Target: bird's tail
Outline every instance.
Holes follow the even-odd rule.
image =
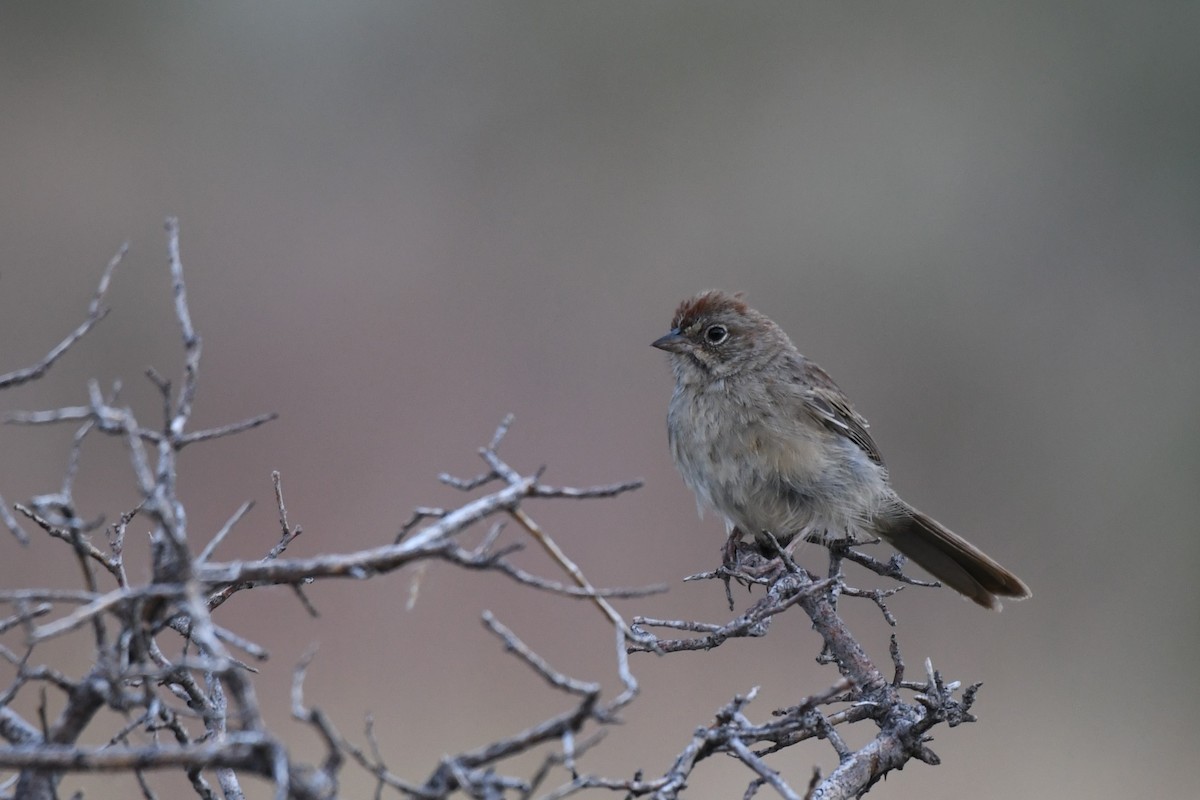
[[[940,581],[982,606],[997,610],[1001,609],[1000,597],[1023,599],[1031,596],[1031,591],[1023,581],[986,554],[933,519],[901,501],[877,520],[877,532],[903,554],[910,558]]]

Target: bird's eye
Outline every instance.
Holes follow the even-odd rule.
[[[705,331],[705,338],[708,343],[714,345],[718,345],[722,343],[727,339],[729,334],[727,328],[719,324],[715,324],[708,327]]]

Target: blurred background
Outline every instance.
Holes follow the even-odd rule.
[[[1200,701],[1191,678],[1200,640],[1196,498],[1200,461],[1200,6],[1186,3],[433,3],[5,3],[0,21],[0,373],[34,362],[81,320],[102,267],[125,239],[133,245],[110,290],[111,315],[44,378],[0,397],[2,411],[83,403],[88,379],[124,381],[123,396],[148,424],[160,408],[144,368],[178,376],[182,350],[172,310],[162,219],[179,214],[193,320],[205,340],[196,427],[278,410],[280,420],[246,435],[185,450],[179,474],[197,547],[247,498],[259,503],[216,557],[261,557],[278,538],[269,471],[281,470],[291,519],[306,530],[289,555],[358,549],[390,541],[413,507],[462,502],[435,475],[478,473],[476,452],[508,411],[517,418],[501,453],[525,472],[547,463],[547,482],[581,485],[644,477],[645,489],[611,501],[532,503],[529,510],[599,585],[671,584],[668,595],[618,603],[622,613],[726,621],[722,588],[679,581],[718,563],[723,527],[710,515],[701,521],[668,456],[663,420],[672,382],[662,354],[650,348],[680,299],[706,287],[741,289],[835,377],[867,417],[902,494],[1012,567],[1034,588],[1034,599],[991,615],[943,591],[908,589],[891,603],[912,677],[927,656],[948,678],[983,683],[974,726],[935,729],[939,768],[914,762],[871,792],[880,798],[1104,798],[1190,795]],[[299,758],[319,759],[321,744],[287,715],[291,667],[315,643],[306,696],[358,742],[367,711],[392,770],[420,782],[445,754],[509,735],[568,706],[502,649],[477,620],[489,608],[559,669],[617,690],[610,631],[593,607],[433,564],[413,610],[404,610],[412,574],[314,586],[315,620],[283,589],[239,594],[217,618],[272,651],[257,687],[264,706]],[[768,639],[733,642],[714,652],[632,659],[644,694],[581,769],[615,777],[658,774],[732,695],[761,686],[752,719],[834,683],[835,669],[814,664],[819,645],[799,612],[777,620]],[[58,488],[73,428],[0,428],[0,492],[9,503]],[[121,445],[95,438],[84,450],[78,491],[82,514],[114,518],[137,499]],[[80,586],[64,545],[38,536],[25,548],[0,538],[0,586]],[[722,758],[697,769],[688,797],[741,797],[750,773]],[[818,742],[772,759],[794,787],[835,764],[832,748]],[[848,610],[865,646],[886,664],[888,631],[871,608]],[[131,780],[70,776],[62,789],[107,799],[137,794]],[[85,669],[91,641],[85,633],[38,652],[74,674]],[[366,796],[373,782],[347,766],[344,796]],[[552,568],[530,551],[520,563],[553,576]],[[800,560],[821,568],[821,551],[809,547]]]

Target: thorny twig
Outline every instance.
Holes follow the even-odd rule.
[[[781,797],[804,797],[825,800],[858,797],[888,772],[915,758],[934,765],[938,758],[925,744],[925,732],[943,720],[952,726],[975,719],[969,712],[979,685],[970,686],[958,701],[952,696],[958,684],[945,684],[927,663],[928,680],[922,685],[903,681],[904,666],[894,635],[890,647],[895,676],[889,682],[860,646],[836,612],[838,596],[863,597],[872,600],[892,626],[896,621],[885,600],[898,590],[861,590],[846,586],[841,563],[849,559],[879,574],[885,574],[912,585],[931,585],[899,573],[900,558],[886,564],[842,545],[831,546],[829,575],[821,580],[787,558],[765,566],[755,553],[738,563],[749,563],[750,572],[742,574],[723,568],[688,579],[737,579],[752,584],[766,584],[766,592],[744,613],[725,625],[634,617],[634,626],[644,632],[649,626],[703,634],[687,639],[654,639],[647,645],[633,644],[631,651],[656,645],[659,652],[712,649],[734,638],[765,636],[771,618],[794,605],[803,609],[825,642],[817,661],[836,665],[843,678],[828,691],[808,698],[797,706],[776,712],[775,722],[753,726],[741,713],[756,692],[735,700],[717,714],[718,723],[700,734],[661,781],[621,784],[632,795],[674,798],[697,761],[716,752],[732,752],[758,776],[747,791],[749,797],[762,785],[770,785]],[[803,796],[787,785],[779,774],[769,769],[759,758],[813,737],[827,740],[837,754],[839,767],[825,779],[815,779]],[[867,746],[852,752],[834,727],[869,719],[875,722],[880,732]],[[913,702],[903,700],[900,688],[914,691]],[[769,745],[758,751],[746,749],[753,744]]]
[[[0,736],[22,749],[0,748],[0,767],[19,770],[15,790],[20,797],[54,798],[59,776],[68,771],[132,771],[147,796],[152,796],[146,771],[183,768],[201,797],[213,793],[200,771],[214,769],[223,794],[241,797],[239,773],[255,774],[274,781],[277,797],[325,797],[335,793],[343,752],[355,753],[319,710],[305,707],[300,689],[307,660],[297,668],[294,710],[327,744],[327,758],[315,768],[291,763],[284,746],[265,728],[246,666],[228,654],[229,645],[263,659],[267,653],[257,644],[214,622],[210,614],[235,592],[274,582],[296,588],[321,578],[381,575],[406,564],[434,558],[506,574],[529,586],[606,605],[605,597],[640,596],[651,590],[592,588],[575,569],[576,588],[530,574],[508,560],[513,547],[497,545],[499,526],[474,549],[454,541],[465,530],[495,513],[514,515],[528,527],[537,524],[519,505],[528,499],[609,497],[637,487],[637,482],[591,488],[551,487],[511,469],[495,454],[508,420],[483,454],[505,485],[444,514],[407,539],[370,550],[298,560],[282,557],[302,529],[289,524],[278,472],[273,475],[282,536],[260,562],[212,562],[221,544],[253,507],[245,502],[197,553],[192,550],[185,509],[176,490],[176,455],[187,445],[249,430],[275,417],[269,413],[203,431],[188,431],[197,393],[202,349],[188,305],[177,221],[167,222],[169,260],[176,316],[183,345],[183,373],[177,388],[152,368],[146,374],[162,399],[163,424],[143,427],[130,407],[119,404],[119,383],[106,395],[89,380],[86,404],[7,415],[10,422],[29,424],[79,423],[61,489],[18,507],[49,536],[69,544],[83,569],[85,590],[5,590],[0,595],[16,612],[0,622],[0,631],[23,630],[29,645],[22,655],[0,644],[0,654],[18,669],[16,678],[0,696]],[[445,760],[431,781],[447,785],[517,788],[526,782],[494,774],[494,762],[560,739],[566,755],[558,763],[572,764],[575,735],[588,721],[603,725],[637,693],[625,659],[626,626],[613,611],[623,692],[609,703],[599,703],[599,689],[590,684],[579,707],[509,739]],[[99,524],[76,513],[73,491],[83,446],[96,434],[123,440],[142,500],[109,529],[107,550],[89,538]],[[97,663],[81,680],[29,663],[29,657],[44,640],[70,635],[85,625],[93,628]],[[101,301],[123,249],[105,271],[85,323],[37,365],[2,377],[1,388],[37,379],[105,314]],[[136,514],[151,524],[153,574],[149,583],[131,584],[124,565],[124,531]],[[25,722],[8,704],[32,683],[59,688],[67,697],[60,717],[37,725]],[[141,709],[102,749],[90,749],[77,744],[103,707],[122,712]],[[574,690],[582,685],[555,672],[490,615],[488,627],[556,687]],[[170,631],[183,635],[181,655],[169,656],[159,638]],[[98,563],[116,584],[103,589],[90,565]],[[173,732],[173,746],[164,746],[155,735],[165,727]],[[201,720],[199,736],[186,720]],[[400,781],[388,781],[396,789],[412,788]],[[66,602],[72,610],[55,613]]]
[[[0,656],[16,673],[0,694],[0,767],[17,771],[11,790],[17,797],[54,800],[60,777],[70,771],[133,773],[144,796],[153,798],[151,771],[182,769],[199,797],[240,797],[245,774],[271,781],[278,799],[335,797],[346,759],[375,776],[377,791],[430,800],[460,793],[479,798],[532,797],[561,769],[568,777],[541,796],[561,799],[587,789],[607,789],[633,797],[676,798],[700,763],[716,755],[730,755],[751,772],[746,798],[766,789],[783,798],[854,798],[911,758],[937,764],[925,733],[935,725],[968,723],[978,683],[961,691],[926,664],[925,682],[906,681],[896,636],[891,637],[892,678],[883,676],[837,614],[838,597],[869,598],[894,625],[887,601],[898,589],[862,590],[846,586],[841,564],[847,560],[902,584],[929,585],[903,574],[901,557],[881,562],[845,543],[830,543],[830,569],[819,579],[783,553],[747,572],[725,567],[689,578],[731,580],[764,587],[763,596],[726,624],[636,617],[630,626],[610,601],[661,592],[664,587],[597,588],[524,507],[528,500],[609,498],[639,487],[639,481],[584,488],[545,485],[540,470],[525,475],[502,460],[497,451],[513,419],[507,416],[480,454],[488,469],[474,479],[440,478],[463,491],[489,490],[455,508],[419,507],[392,541],[367,550],[284,558],[302,528],[289,522],[279,472],[272,474],[279,525],[278,540],[260,560],[213,561],[230,532],[246,521],[254,503],[244,502],[199,549],[177,490],[176,456],[187,445],[245,432],[275,418],[270,412],[201,431],[188,431],[197,393],[202,346],[188,307],[177,220],[167,222],[169,265],[184,362],[178,388],[152,368],[146,374],[161,397],[162,424],[144,427],[121,401],[119,382],[105,395],[92,379],[84,405],[8,414],[9,421],[25,424],[78,423],[60,488],[16,507],[46,535],[67,545],[80,568],[84,589],[29,588],[0,590],[0,604],[13,607],[0,621],[0,636],[24,635],[20,646],[0,645]],[[250,667],[230,655],[231,646],[261,661],[268,656],[263,647],[215,621],[212,613],[236,593],[271,584],[289,585],[308,612],[317,613],[301,587],[329,578],[366,579],[435,560],[502,574],[527,587],[596,604],[612,629],[619,693],[606,700],[599,681],[578,679],[558,670],[488,611],[482,616],[486,629],[550,688],[570,699],[565,710],[509,736],[443,758],[424,781],[405,778],[388,765],[368,715],[363,747],[340,734],[325,713],[304,701],[303,680],[316,651],[310,651],[294,669],[292,715],[310,727],[326,751],[320,764],[300,764],[262,718]],[[659,777],[611,778],[579,772],[580,757],[602,740],[640,690],[629,664],[629,653],[711,649],[735,639],[765,636],[775,615],[801,607],[825,641],[818,661],[836,664],[841,676],[829,687],[756,724],[746,715],[758,689],[736,696],[701,726]],[[91,540],[102,522],[79,515],[74,494],[82,447],[98,434],[122,440],[142,499],[106,529],[107,549]],[[839,764],[825,779],[816,773],[801,792],[768,760],[774,753],[813,738],[829,741]],[[72,634],[90,628],[96,659],[85,675],[75,678],[32,659],[43,641]],[[34,366],[0,376],[0,389],[39,378],[106,314],[102,301],[124,247],[104,272],[83,324]],[[512,560],[522,543],[503,540],[504,518],[513,520],[568,574],[569,584],[532,574]],[[135,517],[152,526],[152,575],[147,583],[132,582],[124,560],[125,531]],[[53,719],[43,698],[38,722],[26,720],[11,703],[34,689],[61,694],[59,715]],[[100,747],[84,747],[105,707],[128,720]],[[858,751],[847,745],[838,729],[870,719],[879,733]],[[527,778],[503,768],[513,756],[541,752],[541,765]],[[493,522],[474,545],[463,534],[485,520]],[[689,638],[659,638],[652,627],[699,634]],[[5,525],[24,542],[24,534],[6,508],[0,508]]]

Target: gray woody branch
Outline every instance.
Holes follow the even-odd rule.
[[[76,423],[65,480],[57,490],[15,506],[44,533],[70,547],[83,575],[83,590],[37,588],[0,590],[0,602],[14,609],[0,630],[24,632],[23,648],[0,645],[0,656],[14,666],[17,675],[0,696],[1,767],[18,771],[6,790],[21,798],[53,799],[66,772],[130,772],[150,798],[149,770],[184,769],[199,797],[242,797],[239,775],[254,774],[274,782],[276,797],[316,798],[336,795],[340,768],[347,755],[373,773],[381,783],[415,797],[441,797],[462,789],[478,797],[531,786],[531,781],[498,773],[496,763],[533,749],[560,743],[534,782],[544,781],[551,765],[570,767],[592,741],[576,739],[586,726],[608,726],[638,692],[624,653],[628,625],[604,598],[641,596],[656,589],[596,589],[521,506],[524,500],[610,497],[637,487],[637,482],[587,488],[553,487],[511,469],[495,452],[510,422],[506,420],[481,456],[490,469],[474,481],[443,480],[468,490],[498,482],[501,486],[450,511],[421,509],[395,543],[352,553],[334,553],[306,559],[284,559],[285,548],[303,531],[289,524],[279,474],[273,475],[282,536],[260,562],[213,562],[218,545],[251,508],[245,503],[196,555],[192,549],[185,509],[176,487],[176,454],[190,444],[248,430],[275,418],[269,413],[207,431],[188,431],[201,364],[201,340],[190,319],[176,220],[167,222],[169,262],[184,354],[179,390],[152,369],[147,375],[161,396],[164,419],[160,426],[144,427],[121,400],[119,384],[106,394],[91,380],[86,405],[8,414],[9,422],[32,425]],[[403,781],[389,772],[368,727],[369,752],[340,735],[320,710],[304,705],[302,682],[308,659],[296,669],[292,713],[310,724],[329,749],[319,765],[297,764],[263,722],[251,679],[253,669],[232,655],[231,647],[259,660],[267,656],[262,647],[217,624],[210,613],[236,592],[267,584],[289,584],[310,611],[301,587],[328,577],[370,578],[423,559],[442,559],[465,568],[495,570],[533,588],[595,602],[614,626],[616,663],[624,691],[602,703],[599,686],[560,674],[490,614],[483,619],[489,631],[555,688],[577,698],[573,708],[507,738],[444,760],[423,784]],[[91,541],[103,523],[79,516],[73,488],[83,445],[97,433],[123,440],[142,501],[105,529],[107,548]],[[571,585],[530,574],[507,559],[520,545],[500,543],[500,524],[471,548],[456,541],[465,530],[498,513],[519,522],[542,547],[559,554]],[[90,629],[96,658],[91,669],[78,680],[32,660],[41,642]],[[7,387],[38,378],[106,313],[100,304],[124,248],[105,271],[85,323],[37,365],[3,376]],[[139,586],[130,580],[123,557],[126,528],[136,518],[152,523],[152,582]],[[13,700],[38,685],[63,694],[59,718],[34,725],[14,710]],[[105,707],[131,719],[104,747],[84,747],[79,743]],[[180,654],[167,654],[174,636]],[[105,575],[116,588],[101,590]],[[173,744],[158,741],[164,731]]]
[[[797,565],[781,548],[776,559],[767,560],[748,546],[741,551],[738,569],[723,567],[713,572],[692,576],[688,580],[733,579],[765,586],[765,594],[744,613],[724,625],[635,617],[635,630],[657,627],[703,634],[692,638],[664,639],[654,636],[631,647],[668,653],[711,649],[738,638],[766,636],[773,617],[796,605],[804,611],[825,643],[817,661],[835,664],[842,677],[829,690],[807,698],[794,707],[774,711],[774,721],[756,726],[742,712],[756,694],[756,688],[718,711],[715,724],[701,730],[662,779],[621,786],[632,794],[674,799],[698,760],[720,753],[733,755],[760,776],[746,790],[749,797],[765,784],[785,798],[801,797],[826,800],[860,797],[889,772],[914,759],[933,765],[940,760],[926,745],[926,732],[943,721],[952,727],[976,719],[969,713],[979,684],[966,688],[960,700],[953,697],[959,683],[946,684],[927,659],[925,683],[905,682],[904,667],[895,635],[891,640],[893,678],[887,679],[845,625],[837,610],[840,595],[872,599],[892,626],[896,623],[885,600],[900,589],[862,591],[846,586],[841,564],[848,559],[882,575],[915,585],[931,585],[901,574],[902,556],[885,563],[854,550],[846,543],[831,543],[829,575],[821,580]],[[826,739],[837,753],[839,766],[823,780],[817,772],[802,795],[762,762],[762,757],[811,738]],[[837,726],[872,720],[880,730],[870,744],[852,752],[837,731]],[[904,700],[902,689],[912,693],[912,703]]]
[[[608,498],[638,487],[638,481],[586,488],[549,486],[510,467],[497,453],[512,418],[506,419],[480,453],[487,470],[469,481],[445,475],[440,480],[465,492],[487,491],[453,509],[419,508],[391,543],[353,552],[288,559],[286,549],[304,531],[289,522],[279,474],[273,474],[279,541],[257,561],[214,561],[213,554],[253,505],[245,502],[197,552],[176,484],[176,455],[188,445],[248,431],[275,418],[267,413],[208,430],[188,431],[198,385],[202,346],[188,307],[177,220],[167,221],[169,263],[184,360],[178,389],[152,369],[146,374],[161,397],[163,420],[153,428],[141,425],[115,385],[106,393],[91,380],[86,404],[7,415],[13,424],[77,424],[62,485],[15,507],[38,529],[68,547],[80,570],[83,589],[39,588],[0,590],[0,605],[12,610],[0,623],[0,635],[22,633],[20,647],[0,643],[0,655],[17,673],[0,695],[0,767],[17,772],[0,796],[53,800],[66,772],[134,774],[145,797],[154,797],[149,772],[182,769],[199,798],[242,797],[241,780],[251,774],[272,782],[277,799],[335,797],[346,760],[374,776],[378,789],[425,800],[462,792],[473,797],[565,797],[593,788],[664,799],[679,797],[700,764],[715,755],[731,755],[751,772],[746,798],[765,788],[783,798],[847,798],[860,796],[885,774],[912,759],[938,763],[924,742],[933,725],[969,721],[975,685],[960,694],[927,664],[925,682],[906,682],[897,643],[892,639],[893,677],[885,678],[837,615],[842,596],[869,598],[894,625],[886,600],[898,589],[860,590],[846,585],[842,567],[847,560],[900,583],[922,584],[904,574],[899,559],[884,563],[846,545],[832,545],[829,572],[821,579],[798,567],[784,552],[772,561],[747,551],[742,570],[721,569],[692,578],[761,584],[765,594],[745,612],[724,625],[638,617],[629,625],[609,600],[642,596],[662,588],[597,588],[527,511],[528,500]],[[445,561],[465,569],[495,571],[531,588],[595,604],[611,627],[620,693],[606,701],[599,684],[562,674],[488,611],[482,617],[487,631],[555,691],[571,699],[565,710],[513,735],[442,759],[423,781],[400,776],[389,767],[368,716],[360,745],[338,731],[322,711],[305,703],[303,684],[311,653],[293,671],[292,714],[310,726],[327,750],[320,764],[298,763],[261,716],[250,663],[267,658],[266,649],[214,621],[213,612],[234,594],[266,585],[289,585],[306,611],[316,613],[303,588],[326,578],[365,580],[429,559]],[[640,691],[629,665],[629,653],[710,649],[734,639],[765,636],[774,617],[796,606],[804,610],[825,641],[818,661],[835,664],[841,675],[831,686],[757,724],[746,715],[758,690],[733,698],[694,734],[659,777],[612,778],[580,772],[579,760],[608,733]],[[78,515],[74,486],[82,447],[96,433],[123,441],[142,500],[110,525]],[[798,790],[767,762],[772,754],[813,738],[829,741],[839,766],[823,778],[816,773]],[[38,379],[106,314],[102,302],[124,247],[105,269],[84,322],[36,365],[0,376],[0,389]],[[43,641],[90,630],[95,661],[78,679],[33,660]],[[131,582],[123,559],[126,528],[136,518],[151,523],[153,572],[148,584]],[[503,540],[504,520],[512,521],[562,568],[566,582],[528,573],[510,558],[523,544]],[[34,724],[13,710],[13,700],[37,687],[63,697],[59,717]],[[879,732],[865,747],[853,752],[838,733],[841,726],[870,720]],[[129,720],[100,747],[81,746],[85,731],[95,741],[104,708]],[[527,753],[541,753],[543,763],[529,776],[505,774],[504,761]],[[465,533],[498,518],[474,544],[465,543]],[[652,627],[699,634],[689,638],[661,638]],[[23,542],[24,533],[4,505],[4,523]],[[107,547],[91,540],[102,529]]]

